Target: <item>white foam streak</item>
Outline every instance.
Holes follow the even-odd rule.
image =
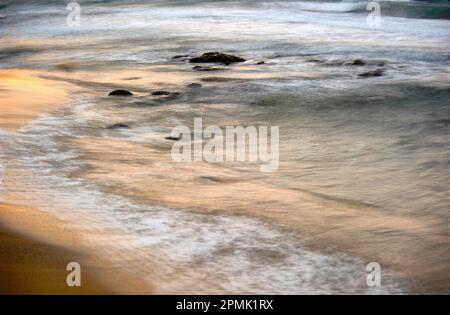
[[[14,180],[20,184],[20,189],[26,197],[23,202],[37,207],[72,223],[91,235],[98,235],[88,239],[92,247],[114,259],[114,263],[158,284],[161,293],[262,293],[269,294],[282,293],[286,294],[367,293],[401,293],[401,289],[395,284],[385,283],[381,289],[374,290],[365,285],[365,265],[357,258],[339,254],[330,256],[305,249],[300,239],[254,218],[206,214],[179,209],[172,209],[137,203],[118,196],[103,192],[97,187],[85,181],[70,179],[63,176],[68,166],[73,170],[83,165],[76,151],[62,152],[57,141],[59,135],[69,133],[66,118],[46,115],[20,131],[17,141],[20,157],[13,165],[17,170],[29,169],[33,172],[15,172],[18,176]]]

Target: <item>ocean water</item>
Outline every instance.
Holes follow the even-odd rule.
[[[366,2],[239,1],[81,1],[81,26],[72,28],[66,24],[67,9],[58,2],[13,1],[0,6],[0,68],[24,68],[42,71],[44,79],[72,83],[69,101],[53,112],[44,114],[13,134],[1,135],[0,165],[6,164],[16,186],[3,188],[4,194],[14,194],[20,203],[38,207],[73,223],[89,235],[85,240],[120,266],[156,284],[161,293],[362,293],[449,292],[447,275],[450,258],[448,234],[448,137],[450,76],[448,2],[383,1],[381,26],[372,29],[367,23]],[[280,127],[280,169],[273,173],[260,173],[258,163],[175,163],[170,156],[172,142],[165,139],[176,125],[192,125],[195,117],[203,117],[203,125],[267,125]],[[208,51],[222,51],[242,56],[248,61],[213,72],[197,72],[183,59],[171,59],[176,55],[195,56]],[[367,287],[366,263],[379,262],[383,269],[382,287]],[[106,95],[115,88],[131,89],[136,96],[129,98],[111,98]],[[163,99],[149,94],[157,89],[181,93],[177,99]],[[383,68],[383,77],[361,78],[358,74]],[[106,128],[115,123],[127,123],[130,129],[113,130]],[[366,61],[364,66],[347,65],[357,58]],[[201,82],[202,87],[194,90],[186,85]]]

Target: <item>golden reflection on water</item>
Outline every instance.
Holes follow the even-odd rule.
[[[25,124],[32,119],[36,118],[41,112],[48,112],[62,105],[67,98],[67,85],[57,82],[45,80],[37,76],[38,72],[26,70],[10,70],[2,69],[0,72],[0,127],[13,130]]]
[[[445,289],[441,277],[446,271],[446,265],[441,262],[449,260],[447,225],[437,218],[408,217],[400,215],[391,215],[387,210],[333,199],[324,198],[310,192],[278,186],[274,175],[262,175],[258,172],[253,172],[251,167],[245,172],[205,162],[173,162],[170,155],[171,143],[160,146],[145,145],[116,140],[108,140],[100,138],[86,138],[75,141],[75,145],[81,148],[87,161],[93,167],[72,175],[87,179],[101,186],[109,192],[164,206],[171,206],[202,212],[252,216],[277,224],[300,235],[312,248],[327,252],[331,247],[340,249],[371,261],[377,261],[385,267],[407,274],[421,286]]]

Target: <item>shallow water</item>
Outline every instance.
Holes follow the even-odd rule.
[[[382,16],[381,28],[369,28],[361,3],[257,2],[193,2],[189,6],[175,1],[154,3],[110,1],[98,4],[82,4],[82,25],[73,29],[65,24],[66,8],[53,4],[20,3],[0,9],[2,27],[1,68],[22,67],[46,71],[45,79],[72,83],[71,102],[18,130],[8,146],[4,140],[0,159],[8,161],[8,172],[17,184],[6,188],[5,194],[76,223],[90,235],[89,241],[119,264],[152,281],[165,293],[391,293],[448,291],[448,283],[441,275],[448,273],[448,134],[450,77],[448,19],[423,19]],[[273,173],[260,173],[258,163],[174,163],[170,157],[171,141],[164,140],[177,125],[192,126],[194,117],[202,117],[204,125],[280,125],[280,169]],[[171,59],[175,54],[195,55],[216,49],[245,57],[248,61],[219,72],[195,72],[187,61]],[[383,285],[379,288],[367,288],[365,265],[374,260],[383,266]],[[115,87],[133,90],[135,97],[115,99],[105,96]],[[160,89],[181,93],[176,100],[160,100],[149,93]],[[360,79],[357,74],[382,67],[386,73],[380,78]],[[111,130],[105,127],[117,122],[129,124],[131,129]],[[361,67],[342,64],[360,58],[368,63]],[[198,90],[185,87],[193,81],[204,85]]]

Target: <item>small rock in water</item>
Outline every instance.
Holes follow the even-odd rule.
[[[121,123],[118,123],[114,124],[110,126],[106,127],[109,129],[125,129],[129,128],[129,126],[125,124]]]
[[[315,63],[324,63],[324,61],[319,59],[313,58],[309,58],[311,59],[307,59],[306,62]]]
[[[167,140],[176,141],[178,141],[182,139],[183,138],[179,137],[175,137],[169,136],[164,138]]]
[[[110,91],[109,96],[132,96],[133,94],[133,93],[127,90],[115,90],[111,92]]]
[[[160,90],[162,91],[155,91],[151,93],[152,95],[157,96],[166,96],[171,95],[171,92],[165,91],[164,91]]]
[[[359,77],[365,77],[363,78],[372,77],[378,77],[383,75],[384,74],[384,70],[382,69],[378,69],[376,70],[370,71],[359,74]]]
[[[156,96],[160,96],[160,98],[156,99],[157,102],[161,102],[173,100],[179,97],[180,95],[180,93],[176,92],[172,92],[161,90],[159,91],[155,91],[151,93],[151,95]]]
[[[189,88],[201,88],[202,86],[201,84],[197,83],[192,83],[186,86]]]
[[[222,53],[218,52],[207,52],[209,53],[205,53],[201,56],[192,58],[188,61],[191,63],[222,63],[226,65],[232,64],[233,63],[242,62],[246,61],[246,60],[240,57],[232,55]]]
[[[366,62],[360,59],[355,59],[354,61],[349,64],[351,65],[358,66],[362,66],[366,65]]]
[[[176,55],[171,58],[173,59],[178,59],[185,58],[189,57],[189,55]]]
[[[223,68],[214,67],[202,66],[194,66],[192,69],[196,71],[217,71],[226,70]]]

